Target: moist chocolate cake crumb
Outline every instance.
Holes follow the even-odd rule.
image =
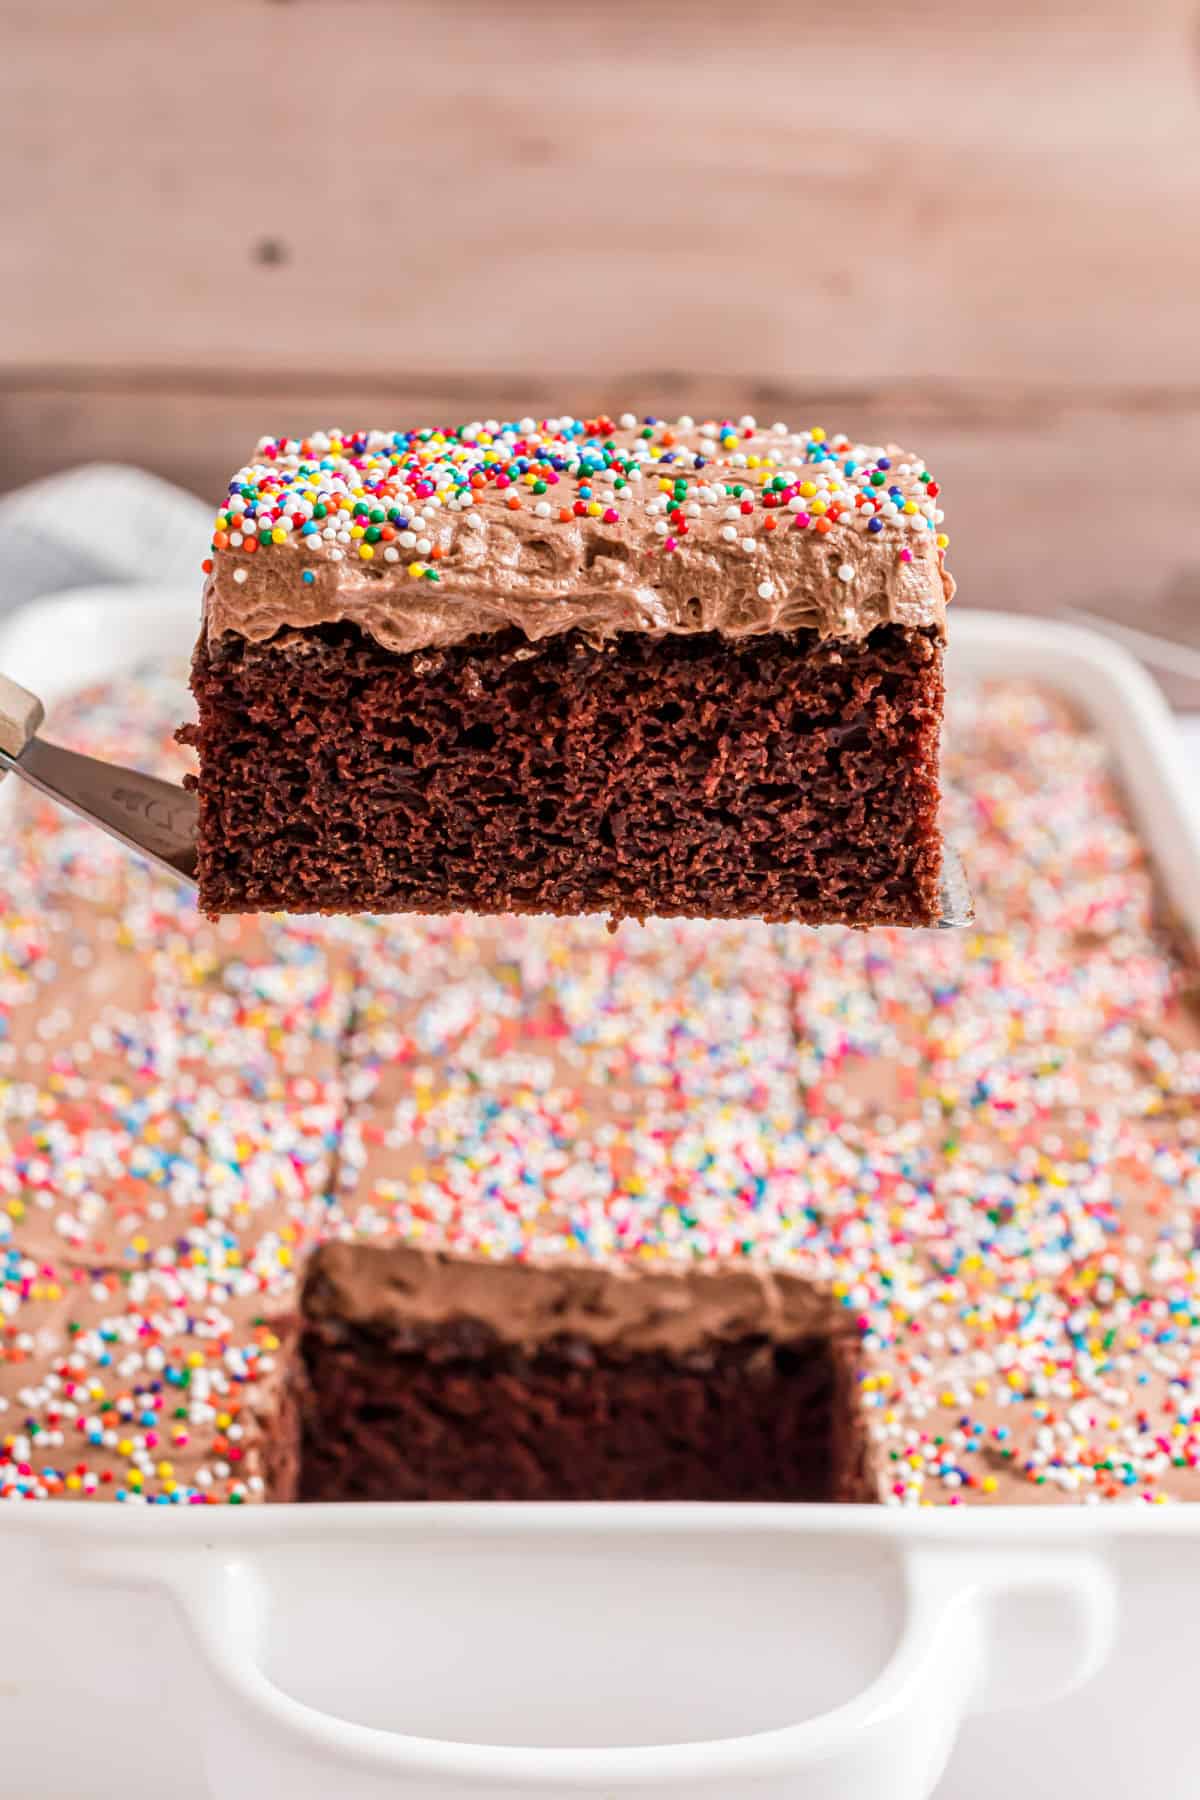
[[[831,1341],[815,1337],[780,1346],[752,1338],[684,1360],[663,1355],[598,1351],[583,1338],[564,1338],[531,1355],[485,1341],[472,1323],[462,1320],[435,1333],[392,1335],[327,1322],[307,1328],[302,1341],[305,1386],[297,1497],[301,1501],[404,1500],[544,1500],[873,1501],[876,1496],[845,1412],[850,1369]]]
[[[928,924],[939,914],[938,753],[943,690],[940,631],[884,624],[854,645],[807,630],[731,639],[714,632],[675,636],[624,633],[599,645],[574,631],[532,642],[516,629],[398,655],[352,624],[326,624],[256,643],[232,634],[199,643],[192,673],[200,721],[181,735],[199,751],[199,884],[206,911],[588,913],[628,916],[762,917],[773,921]]]

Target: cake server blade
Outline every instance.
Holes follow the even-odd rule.
[[[33,736],[16,757],[0,746],[0,770],[12,771],[40,792],[97,825],[125,845],[194,889],[196,882],[197,797],[181,787],[151,775],[121,768]]]
[[[937,929],[963,929],[974,921],[974,903],[960,855],[950,846],[944,843],[940,887],[940,914],[937,924]]]

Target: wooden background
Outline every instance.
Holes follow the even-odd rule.
[[[1200,635],[1200,42],[1196,0],[1012,0],[1002,7],[965,0],[855,0],[853,5],[612,0],[604,7],[532,0],[93,0],[7,7],[0,75],[0,489],[87,458],[136,460],[215,498],[258,434],[336,423],[390,424],[563,409],[734,410],[908,441],[926,455],[946,490],[952,562],[965,601],[1026,607],[1105,606],[1145,626]]]

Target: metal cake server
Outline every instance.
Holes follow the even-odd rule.
[[[192,793],[152,775],[128,770],[45,741],[37,735],[45,715],[41,700],[0,673],[0,780],[10,770],[46,796],[74,811],[191,888],[196,886],[197,797]],[[974,921],[973,901],[958,852],[944,845],[938,929],[961,929]]]
[[[73,810],[193,889],[196,884],[197,797],[179,786],[147,774],[122,768],[49,742],[36,735],[45,715],[41,700],[0,673],[0,774],[11,770],[43,794]]]

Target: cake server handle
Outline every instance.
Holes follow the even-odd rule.
[[[194,886],[196,877],[196,832],[197,806],[195,796],[179,786],[151,775],[122,768],[44,740],[37,734],[45,713],[40,699],[0,673],[0,779],[11,770],[36,789],[96,825],[179,880]]]
[[[30,741],[35,738],[44,718],[44,708],[39,698],[6,676],[0,673],[0,749],[11,759],[19,759]],[[7,771],[7,767],[0,767],[0,781]]]
[[[216,1795],[284,1791],[297,1800],[402,1800],[527,1800],[585,1794],[608,1800],[723,1800],[746,1791],[770,1800],[930,1800],[969,1715],[1054,1700],[1082,1685],[1105,1664],[1116,1636],[1115,1575],[1104,1553],[1090,1548],[957,1545],[944,1540],[906,1546],[900,1557],[905,1609],[896,1642],[882,1671],[856,1697],[795,1725],[726,1738],[622,1747],[542,1748],[414,1736],[357,1722],[292,1695],[271,1674],[279,1652],[280,1610],[276,1583],[296,1579],[297,1561],[282,1571],[247,1545],[230,1555],[201,1558],[129,1548],[87,1557],[92,1579],[165,1587],[172,1594],[207,1672],[215,1712],[204,1740],[208,1772]],[[404,1617],[405,1630],[420,1630],[420,1609]]]

